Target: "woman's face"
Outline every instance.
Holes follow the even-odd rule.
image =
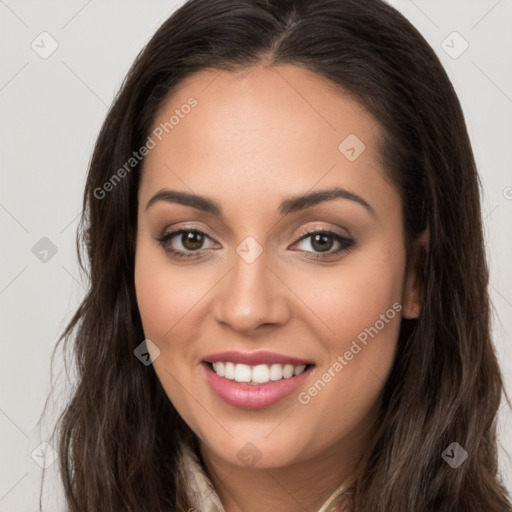
[[[202,450],[212,458],[238,466],[281,467],[316,458],[355,458],[364,444],[377,411],[378,399],[394,360],[401,317],[417,313],[414,277],[407,275],[400,194],[386,178],[376,148],[381,126],[353,100],[334,91],[322,77],[294,66],[257,67],[240,74],[207,70],[189,77],[160,111],[154,124],[140,184],[135,275],[136,294],[145,334],[161,351],[152,364],[173,406],[201,440]],[[171,250],[187,257],[180,260]]]

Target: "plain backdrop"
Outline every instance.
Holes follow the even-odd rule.
[[[75,246],[76,231],[87,167],[95,139],[108,108],[133,60],[159,26],[181,2],[170,1],[86,0],[47,1],[0,0],[0,43],[1,53],[0,86],[0,158],[1,166],[0,213],[2,246],[0,272],[1,337],[0,448],[0,512],[30,512],[37,511],[42,464],[49,464],[46,472],[44,510],[63,510],[57,462],[50,464],[54,448],[44,444],[53,425],[51,417],[38,426],[42,407],[51,390],[50,357],[56,341],[83,296],[85,284],[79,272]],[[512,228],[512,2],[508,0],[397,0],[390,2],[414,24],[433,47],[448,72],[462,103],[484,190],[483,207],[491,285],[494,339],[509,391],[512,383]],[[512,490],[512,437],[512,423],[509,408],[502,407],[500,418],[500,457],[503,474]],[[62,358],[56,358],[54,368],[55,391],[52,396],[54,415],[61,410],[70,387],[62,375]]]

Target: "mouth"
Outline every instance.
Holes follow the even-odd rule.
[[[274,364],[260,364],[251,366],[246,364],[240,363],[218,361],[212,362],[204,361],[203,363],[207,365],[211,371],[220,377],[240,383],[246,383],[250,385],[258,385],[265,384],[295,377],[301,374],[314,366],[312,363],[298,365],[273,363]]]
[[[282,363],[271,362],[261,363],[261,358],[257,364],[248,364],[228,360],[202,361],[201,366],[207,382],[216,395],[229,405],[239,408],[248,409],[259,409],[271,406],[290,396],[310,378],[316,368],[315,364],[293,358],[294,365],[290,362]]]

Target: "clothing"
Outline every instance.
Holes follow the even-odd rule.
[[[215,489],[211,481],[207,475],[201,461],[190,444],[183,441],[179,444],[181,450],[181,454],[178,460],[178,474],[180,479],[184,484],[187,497],[187,501],[190,505],[190,512],[194,511],[201,512],[226,512]],[[341,484],[328,498],[317,512],[337,512],[336,504],[339,505],[345,495],[350,492],[350,485],[354,482],[350,479]]]

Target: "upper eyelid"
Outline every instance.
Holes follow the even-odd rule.
[[[157,237],[158,239],[172,235],[172,237],[176,236],[182,232],[191,232],[193,231],[198,232],[206,236],[212,240],[212,241],[216,241],[215,238],[202,228],[194,226],[180,226],[175,228],[167,230],[167,229],[163,231],[162,235]]]

